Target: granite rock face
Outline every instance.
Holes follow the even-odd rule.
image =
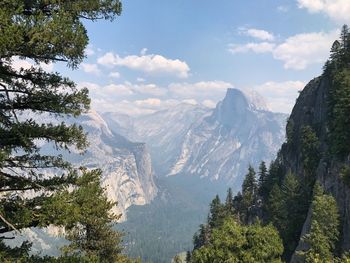
[[[125,213],[127,208],[132,205],[143,205],[148,203],[156,196],[157,190],[153,178],[153,172],[151,158],[146,146],[144,143],[135,143],[112,131],[100,115],[95,112],[92,112],[80,117],[77,122],[81,125],[88,134],[89,147],[84,155],[73,159],[76,165],[83,166],[90,168],[99,168],[103,171],[102,184],[106,189],[107,195],[110,200],[118,202],[118,206],[114,212],[123,214],[123,219],[125,219]]]
[[[158,174],[165,175],[187,174],[202,177],[207,177],[213,180],[226,180],[240,188],[243,177],[247,170],[249,163],[256,168],[261,160],[268,162],[274,158],[277,151],[285,138],[284,128],[287,118],[286,114],[273,113],[267,110],[261,98],[254,94],[247,95],[237,89],[228,89],[226,96],[223,101],[219,102],[214,110],[196,105],[181,104],[171,109],[144,116],[140,118],[130,118],[126,120],[125,116],[111,113],[103,115],[109,125],[130,139],[144,141],[149,146],[153,161]]]
[[[325,75],[314,79],[304,88],[296,102],[289,120],[291,127],[293,147],[288,147],[286,143],[282,146],[279,157],[286,171],[289,170],[301,178],[305,175],[302,159],[302,148],[301,135],[303,127],[307,126],[311,126],[319,139],[321,158],[316,171],[316,180],[323,188],[326,192],[332,194],[336,200],[340,214],[341,224],[341,234],[339,246],[342,251],[346,251],[350,249],[350,189],[340,177],[340,169],[345,164],[350,164],[350,160],[349,155],[344,161],[340,161],[327,154],[330,146],[328,143],[327,136],[329,132],[327,125],[328,107],[327,103],[330,85],[329,80]],[[310,206],[300,237],[301,237],[310,231],[311,219],[311,208]],[[307,248],[306,244],[300,241],[296,251],[303,250]],[[298,262],[297,252],[294,254],[290,262]]]

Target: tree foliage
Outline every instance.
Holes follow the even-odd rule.
[[[55,150],[68,151],[74,148],[83,152],[87,145],[86,136],[82,128],[74,124],[70,125],[60,121],[68,117],[76,117],[88,110],[90,102],[87,88],[78,89],[74,82],[58,73],[47,70],[48,66],[54,63],[62,63],[72,69],[76,69],[85,56],[84,51],[88,43],[88,35],[82,20],[114,19],[121,13],[121,4],[119,0],[79,0],[75,1],[65,0],[3,0],[0,4],[0,180],[1,203],[0,208],[0,233],[36,226],[42,227],[52,224],[64,225],[73,220],[81,220],[76,213],[53,216],[59,207],[63,207],[65,203],[59,203],[56,195],[71,186],[77,186],[82,179],[77,180],[77,173],[59,153],[50,154],[41,150],[40,145],[45,142]],[[15,255],[15,250],[4,249],[4,254]]]
[[[328,97],[328,115],[329,139],[331,146],[331,152],[337,155],[341,158],[345,157],[346,155],[350,153],[350,122],[348,117],[350,113],[350,63],[350,34],[348,26],[344,25],[341,32],[340,40],[335,41],[332,47],[330,59],[326,64],[324,73],[330,80],[330,87]]]
[[[309,249],[306,252],[302,253],[305,257],[307,263],[311,263],[315,262],[315,259],[319,259],[319,262],[331,262],[334,258],[335,246],[339,236],[339,213],[335,199],[331,195],[325,194],[320,185],[316,183],[314,191],[314,196],[312,204],[311,227],[310,232],[303,237],[304,242],[309,245]]]
[[[253,262],[281,262],[280,257],[283,251],[283,247],[277,231],[271,225],[265,226],[261,226],[258,222],[250,226],[243,226],[238,223],[232,218],[228,217],[220,227],[214,229],[209,244],[193,251],[190,263],[210,263],[233,262]]]

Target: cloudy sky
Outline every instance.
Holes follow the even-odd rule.
[[[57,65],[53,67],[73,78],[79,85],[89,87],[93,108],[99,111],[114,111],[132,114],[142,114],[169,107],[182,102],[202,104],[212,108],[223,97],[227,88],[234,87],[244,90],[255,90],[265,97],[271,110],[286,113],[290,112],[300,89],[311,79],[321,73],[323,64],[328,57],[331,44],[338,36],[341,25],[350,21],[350,0],[222,0],[218,1],[200,0],[141,0],[123,0],[123,14],[112,23],[106,22],[86,23],[90,39],[90,44],[86,51],[87,58],[78,70],[72,72]]]

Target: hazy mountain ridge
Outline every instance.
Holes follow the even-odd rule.
[[[237,186],[241,184],[241,179],[249,164],[256,166],[262,160],[269,161],[273,159],[285,136],[284,128],[287,115],[269,112],[263,100],[258,94],[252,93],[248,96],[238,89],[229,89],[224,100],[218,103],[215,109],[211,109],[196,105],[181,104],[173,108],[137,118],[128,117],[112,113],[107,113],[103,115],[110,127],[116,128],[118,132],[122,132],[129,138],[135,139],[146,142],[150,149],[151,154],[158,171],[165,175],[173,175],[182,173],[214,179],[222,179],[234,182],[238,176]]]
[[[118,206],[115,212],[123,214],[123,219],[127,208],[131,205],[143,205],[150,202],[158,192],[153,180],[153,173],[150,156],[144,143],[135,143],[130,141],[111,130],[103,119],[97,112],[92,111],[77,119],[75,123],[82,125],[84,129],[88,134],[89,146],[85,154],[81,156],[81,160],[75,163],[76,165],[83,166],[90,168],[97,168],[101,169],[103,173],[102,180],[102,185],[106,187],[107,196],[112,200],[118,202]]]

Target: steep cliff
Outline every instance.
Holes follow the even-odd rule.
[[[115,212],[122,213],[124,220],[126,209],[131,205],[143,205],[149,203],[156,195],[157,189],[154,183],[152,166],[150,156],[144,143],[135,143],[112,131],[100,115],[93,111],[77,119],[77,123],[81,125],[88,134],[89,147],[84,155],[78,156],[67,155],[68,160],[72,160],[78,166],[84,166],[90,168],[99,168],[103,171],[102,185],[106,187],[107,196],[112,200],[119,202]]]
[[[350,249],[350,189],[342,177],[340,171],[344,165],[350,163],[349,156],[341,158],[331,153],[331,147],[329,137],[331,131],[329,125],[329,112],[330,90],[332,86],[332,82],[326,73],[320,77],[313,79],[304,89],[297,100],[288,122],[287,130],[288,136],[288,142],[283,145],[279,154],[279,159],[283,166],[285,171],[290,171],[300,178],[305,178],[307,174],[304,160],[306,156],[303,152],[302,129],[307,126],[312,128],[319,140],[319,146],[318,153],[320,157],[313,174],[314,178],[326,191],[334,196],[337,202],[340,214],[341,222],[341,236],[338,246],[341,251],[346,251]],[[311,220],[311,207],[310,207],[303,227],[300,236],[301,237],[310,231]],[[300,241],[296,251],[304,250],[308,247],[304,242]],[[294,253],[291,262],[297,262],[297,253]]]

